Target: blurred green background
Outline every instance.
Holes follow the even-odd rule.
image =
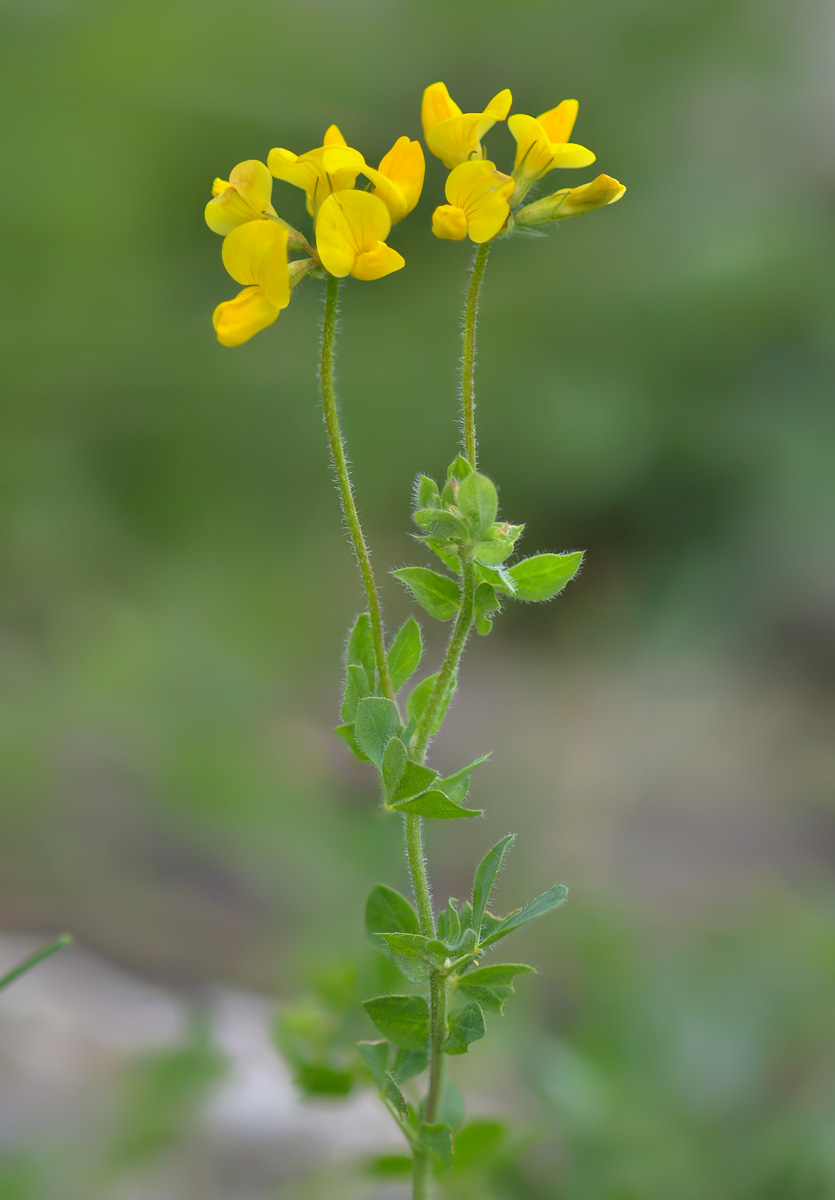
[[[831,725],[835,652],[831,542],[833,323],[832,11],[817,0],[589,0],[585,3],[481,0],[237,0],[2,0],[0,29],[6,181],[0,193],[2,404],[0,520],[0,917],[4,963],[32,936],[72,929],[80,943],[0,1000],[0,1200],[404,1196],[401,1182],[355,1182],[351,1166],[383,1137],[373,1104],[273,1111],[269,1095],[224,1119],[235,1057],[224,1050],[226,1005],[252,994],[286,1005],[309,990],[313,962],[362,955],[361,907],[371,882],[406,887],[396,826],[378,818],[369,775],[333,736],[342,641],[360,598],[328,468],[314,375],[320,287],[308,280],[276,326],[239,351],[216,346],[212,307],[236,293],[201,215],[213,177],[276,146],[311,149],[331,120],[375,163],[401,133],[418,136],[421,89],[440,78],[467,110],[509,85],[518,111],[538,113],[570,95],[582,101],[575,135],[630,191],[617,207],[496,248],[485,285],[478,373],[481,466],[500,484],[504,515],[527,524],[525,550],[588,548],[587,568],[555,606],[514,608],[470,648],[461,689],[435,758],[450,768],[492,747],[473,796],[487,816],[473,829],[428,834],[437,900],[466,892],[475,859],[510,827],[521,834],[499,896],[507,909],[559,878],[572,886],[572,903],[519,938],[513,954],[539,966],[496,1032],[456,1072],[475,1116],[511,1115],[522,1151],[478,1183],[450,1181],[449,1194],[535,1200],[825,1200],[835,1194],[832,1000],[835,971]],[[433,159],[421,207],[392,237],[408,268],[378,284],[345,287],[339,372],[343,414],[359,495],[393,626],[409,606],[385,570],[414,560],[408,496],[417,471],[440,474],[456,450],[457,315],[469,250],[428,234],[445,173]],[[301,222],[302,194],[276,184],[278,210]],[[487,141],[499,166],[510,167],[513,142],[501,127]],[[555,186],[585,182],[595,171],[560,173]],[[101,1032],[122,1013],[119,1037]]]

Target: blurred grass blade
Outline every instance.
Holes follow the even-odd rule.
[[[55,953],[72,944],[73,938],[71,934],[65,933],[24,960],[0,979],[0,991],[9,986],[30,970]]]

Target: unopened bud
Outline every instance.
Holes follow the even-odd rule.
[[[573,189],[563,189],[524,207],[515,214],[516,224],[521,227],[536,227],[564,218],[578,215],[617,202],[627,189],[615,179],[606,175],[601,175],[589,183]]]

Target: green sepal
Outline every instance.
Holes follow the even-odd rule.
[[[526,923],[560,906],[567,899],[568,889],[564,884],[556,884],[526,905],[502,918],[497,925],[492,926],[486,937],[480,939],[481,947],[487,947],[500,940]],[[482,921],[482,933],[485,929],[485,925]]]
[[[428,1049],[414,1050],[409,1050],[401,1047],[397,1049],[391,1068],[391,1073],[394,1079],[401,1084],[424,1072],[428,1066]]]
[[[486,582],[480,582],[476,589],[474,600],[474,620],[477,633],[482,636],[486,636],[491,631],[493,623],[491,616],[501,610],[501,605],[494,587]]]
[[[421,1125],[417,1141],[418,1146],[424,1150],[437,1168],[446,1169],[453,1164],[453,1154],[452,1131],[449,1125],[443,1122],[431,1125]]]
[[[409,901],[402,894],[385,885],[378,884],[370,891],[365,908],[365,925],[366,933],[372,943],[384,953],[389,954],[388,944],[380,938],[379,934],[398,933],[416,936],[420,931],[418,917]]]
[[[357,664],[350,663],[346,668],[345,682],[341,707],[341,714],[343,721],[349,723],[354,721],[359,701],[374,694],[365,668]]]
[[[465,522],[447,509],[441,508],[422,508],[413,513],[416,524],[431,537],[440,541],[466,544],[470,539],[470,533]]]
[[[474,473],[474,469],[465,456],[460,453],[448,467],[447,474],[447,480],[456,479],[459,483],[470,475]]]
[[[429,1039],[429,1009],[426,1000],[420,996],[387,995],[365,1001],[363,1005],[368,1016],[384,1036],[396,1045],[413,1050],[425,1050]]]
[[[387,653],[387,661],[393,689],[396,694],[419,666],[423,651],[422,637],[420,627],[413,616],[409,616],[396,635]]]
[[[459,586],[455,581],[428,568],[420,567],[405,567],[390,573],[406,586],[420,605],[432,616],[439,620],[445,621],[454,617],[461,605],[461,594]]]
[[[379,769],[381,768],[383,755],[389,740],[399,732],[401,727],[400,716],[395,702],[382,697],[367,697],[358,703],[354,725],[354,736],[360,748]]]
[[[429,790],[438,778],[438,771],[423,765],[408,761],[405,766],[398,783],[390,798],[392,804],[407,800],[420,795]]]
[[[450,1012],[448,1022],[449,1033],[443,1044],[443,1051],[449,1055],[459,1055],[467,1052],[469,1045],[485,1036],[486,1026],[483,1012],[478,1002],[472,1001],[464,1005],[455,1008]]]
[[[408,753],[404,743],[398,736],[394,736],[388,741],[383,755],[381,767],[381,775],[384,788],[387,795],[391,794],[397,786],[402,777],[408,761]]]
[[[436,790],[425,793],[413,799],[392,806],[396,811],[433,819],[453,819],[469,817],[475,817],[483,815],[482,810],[469,809],[465,808],[451,800],[442,792]]]
[[[358,615],[349,635],[346,651],[346,666],[357,665],[364,669],[372,691],[376,678],[376,661],[371,620],[369,613],[365,612]]]
[[[430,701],[439,673],[435,673],[422,680],[410,693],[406,703],[407,717],[415,726],[419,725],[425,710]],[[440,705],[431,729],[430,734],[437,733],[443,722],[457,686],[457,673],[452,678]]]
[[[371,762],[371,760],[360,748],[356,740],[353,722],[340,725],[335,727],[334,732],[344,740],[358,760],[362,762]]]
[[[415,508],[419,509],[440,506],[440,493],[436,481],[425,475],[420,475],[415,483],[414,495]]]
[[[512,982],[518,975],[536,972],[534,968],[525,964],[491,964],[468,973],[458,981],[458,990],[489,1011],[502,1014],[504,1002],[516,992]]]
[[[472,924],[478,935],[481,931],[482,922],[496,879],[505,855],[515,841],[516,834],[508,834],[493,846],[479,863],[474,876],[472,903]]]
[[[495,486],[487,477],[477,472],[471,472],[460,480],[457,496],[457,506],[470,531],[472,540],[478,543],[483,539],[495,521],[498,507],[498,496]]]
[[[461,926],[457,908],[457,901],[450,899],[446,908],[439,913],[437,923],[437,931],[438,939],[448,948],[455,945],[461,933]]]
[[[508,574],[514,582],[516,599],[526,601],[543,602],[554,598],[578,572],[583,561],[584,551],[564,554],[542,554],[523,559],[508,569]]]

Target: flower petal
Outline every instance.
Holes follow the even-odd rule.
[[[380,278],[402,268],[405,264],[405,258],[381,240],[374,247],[358,255],[351,273],[356,279],[369,281]]]
[[[434,210],[432,218],[432,233],[440,239],[460,241],[467,237],[468,225],[466,213],[459,207],[452,205],[441,205]]]
[[[380,162],[376,178],[369,175],[375,185],[375,192],[387,205],[394,221],[398,221],[414,209],[420,197],[425,175],[425,158],[419,142],[411,140],[405,136],[401,136]],[[397,214],[390,201],[391,188],[392,183],[400,194]],[[383,176],[388,183],[379,181],[379,176]]]
[[[508,119],[508,127],[517,144],[514,168],[519,177],[528,180],[534,180],[549,169],[552,157],[548,135],[538,120],[526,114],[515,114]]]
[[[272,180],[267,165],[257,160],[247,160],[234,167],[228,182],[217,178],[213,184],[213,198],[207,205],[205,211],[206,222],[214,232],[224,235],[243,223],[261,218],[265,212],[275,213],[271,203]]]
[[[324,267],[330,274],[340,277],[350,274],[359,255],[375,248],[378,241],[382,241],[387,237],[391,227],[391,219],[385,203],[378,197],[366,192],[347,190],[333,193],[325,199],[319,210],[316,225],[316,238],[318,253]]]
[[[461,115],[461,109],[451,98],[445,83],[439,82],[426,88],[423,95],[421,111],[421,117],[424,136],[427,141],[429,132],[435,126],[448,118]]]
[[[499,93],[493,97],[485,109],[485,115],[489,116],[495,121],[502,121],[506,118],[512,103],[512,95],[509,89],[504,89]]]
[[[260,287],[252,286],[244,289],[235,299],[221,303],[216,308],[213,315],[213,323],[219,341],[223,346],[232,347],[240,345],[247,341],[258,332],[272,324],[279,315],[280,307],[269,300]]]
[[[346,141],[339,128],[334,123],[327,128],[323,140],[323,146],[329,146],[334,145],[347,146]]]
[[[558,168],[577,168],[589,166],[596,160],[596,154],[584,147],[574,143],[551,143],[550,148],[552,159],[549,169]]]
[[[242,284],[259,286],[267,299],[279,309],[289,304],[290,288],[287,255],[288,229],[274,221],[254,221],[238,227],[227,236],[223,243],[222,254],[224,265],[233,279]]]
[[[554,108],[540,115],[537,119],[545,131],[550,143],[568,142],[575,123],[579,108],[578,101],[574,99],[568,99],[563,101]]]

